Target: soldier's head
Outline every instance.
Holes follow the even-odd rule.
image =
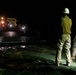
[[[64,8],[63,13],[63,14],[67,15],[71,13],[70,12],[68,8]]]

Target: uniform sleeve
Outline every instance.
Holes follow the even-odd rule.
[[[63,25],[63,18],[61,18],[61,28]]]
[[[71,25],[72,27],[72,19],[70,19]]]

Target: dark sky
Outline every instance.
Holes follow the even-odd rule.
[[[58,35],[57,34],[58,27],[57,22],[58,19],[60,19],[61,15],[62,12],[65,7],[68,7],[70,10],[70,16],[73,20],[73,26],[75,30],[76,25],[75,27],[76,23],[75,24],[76,20],[76,3],[70,0],[62,0],[60,1],[56,0],[58,1],[51,0],[51,2],[44,1],[42,2],[36,2],[32,1],[30,3],[30,1],[28,2],[20,0],[21,1],[17,0],[19,1],[10,0],[9,2],[7,1],[2,1],[4,2],[2,5],[0,1],[0,14],[4,16],[4,15],[8,17],[15,17],[18,21],[18,23],[25,24],[27,23],[29,26],[37,30],[38,29],[43,36],[50,39],[56,39]]]
[[[60,17],[60,14],[62,11],[64,7],[69,7],[72,15],[72,12],[74,15],[75,11],[75,8],[74,10],[75,6],[74,7],[75,3],[70,1],[70,2],[67,1],[66,3],[66,0],[62,1],[64,0],[60,1],[62,2],[58,1],[53,1],[51,0],[51,2],[45,2],[47,1],[41,2],[32,2],[20,1],[22,0],[18,1],[11,0],[9,1],[3,1],[1,5],[1,1],[0,4],[0,13],[3,15],[7,16],[8,18],[8,16],[11,17],[16,17],[18,20],[18,22],[23,22],[21,23],[25,22],[23,23],[27,22],[28,23],[30,21],[34,22],[38,21],[39,25],[42,21],[43,24],[43,20],[45,23],[47,20],[51,20],[52,18],[52,20],[58,17],[59,15]],[[75,16],[76,15],[72,16],[75,17]]]

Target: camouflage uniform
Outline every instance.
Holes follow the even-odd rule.
[[[76,55],[76,35],[73,41],[72,53],[72,59],[75,59]]]
[[[63,47],[63,45],[66,53],[66,64],[71,63],[71,57],[70,53],[71,43],[71,35],[70,37],[71,31],[72,21],[67,15],[65,16],[61,19],[61,20],[62,34],[60,39],[59,40],[58,45],[57,43],[58,48],[56,57],[56,61],[57,65],[59,65],[61,61],[61,56]]]

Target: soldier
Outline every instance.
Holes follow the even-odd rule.
[[[71,59],[74,60],[75,60],[76,56],[76,37],[75,35],[73,42],[72,51],[72,55]]]
[[[59,41],[57,45],[58,47],[56,55],[56,65],[59,66],[60,66],[61,60],[61,56],[63,48],[63,45],[66,53],[66,66],[70,66],[71,60],[70,47],[71,49],[71,35],[70,37],[71,31],[72,21],[69,17],[68,15],[69,13],[69,9],[67,8],[65,8],[63,14],[64,15],[61,19],[61,27],[62,31],[61,38],[60,37]]]

